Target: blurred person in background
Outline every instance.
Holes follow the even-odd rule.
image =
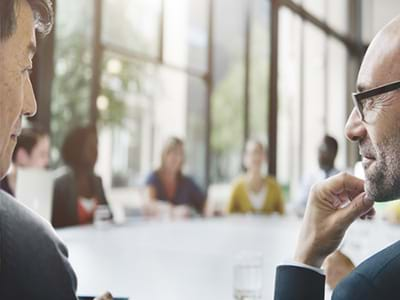
[[[314,184],[330,177],[339,173],[339,171],[335,166],[335,160],[337,155],[338,149],[338,144],[335,138],[328,135],[325,135],[322,140],[320,145],[318,149],[318,160],[319,170],[316,172],[307,176],[302,182],[300,190],[299,197],[295,201],[295,213],[301,218],[304,214],[308,199],[311,188]]]
[[[233,187],[227,209],[229,213],[250,213],[269,214],[275,212],[280,214],[284,214],[284,201],[281,189],[274,177],[266,176],[262,173],[263,166],[266,162],[266,150],[262,143],[258,141],[251,140],[246,143],[244,158],[244,166],[247,172],[236,181]]]
[[[181,218],[185,218],[197,215],[202,215],[206,201],[206,196],[197,184],[189,177],[183,174],[183,168],[185,159],[184,148],[184,144],[182,140],[176,137],[170,137],[164,144],[161,155],[161,166],[156,170],[150,174],[146,181],[148,202],[145,208],[145,214],[157,216],[166,213],[174,217]]]
[[[386,206],[384,210],[383,216],[385,220],[392,224],[400,224],[400,200],[396,200],[398,201],[394,201]]]
[[[0,188],[15,197],[17,173],[18,168],[29,168],[44,169],[48,167],[50,146],[50,139],[48,133],[42,130],[35,128],[27,128],[22,130],[21,134],[19,137],[12,156],[12,164],[11,171],[0,183]]]
[[[68,169],[65,174],[56,179],[54,188],[53,199],[53,207],[52,224],[56,227],[61,227],[88,224],[92,223],[95,211],[98,205],[108,205],[104,191],[101,178],[95,174],[94,168],[97,161],[98,149],[97,129],[93,126],[87,127],[79,127],[72,130],[65,139],[62,148],[62,157]]]

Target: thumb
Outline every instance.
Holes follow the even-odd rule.
[[[358,218],[366,213],[373,207],[374,203],[374,201],[368,198],[367,198],[365,193],[362,193],[358,195],[358,196],[351,200],[351,202],[345,207],[341,209],[340,210],[340,216],[339,218],[348,226]]]

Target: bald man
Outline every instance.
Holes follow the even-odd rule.
[[[358,77],[358,92],[353,94],[354,108],[347,122],[345,131],[348,139],[358,143],[366,178],[365,182],[347,174],[342,173],[314,186],[310,195],[292,265],[278,266],[276,276],[275,300],[297,299],[318,300],[324,299],[324,291],[325,277],[320,267],[326,257],[336,250],[350,224],[359,217],[371,217],[374,213],[373,205],[375,201],[388,201],[400,198],[400,17],[397,17],[380,31],[372,42],[364,58]],[[370,258],[358,266],[335,288],[332,299],[371,300],[400,299],[400,242],[396,242]]]

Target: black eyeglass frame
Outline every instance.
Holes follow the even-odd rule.
[[[361,100],[366,99],[373,97],[396,90],[396,89],[400,89],[400,81],[395,81],[378,87],[361,92],[358,92],[352,93],[353,102],[359,113],[362,121],[365,122],[365,117],[363,112],[363,108],[361,104]]]

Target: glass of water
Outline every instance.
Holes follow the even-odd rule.
[[[262,299],[263,281],[263,254],[259,252],[244,251],[235,256],[234,275],[234,298],[237,300],[245,300]]]
[[[106,227],[110,225],[111,219],[111,213],[107,205],[98,205],[94,212],[93,220],[94,226],[100,229],[106,228]]]

